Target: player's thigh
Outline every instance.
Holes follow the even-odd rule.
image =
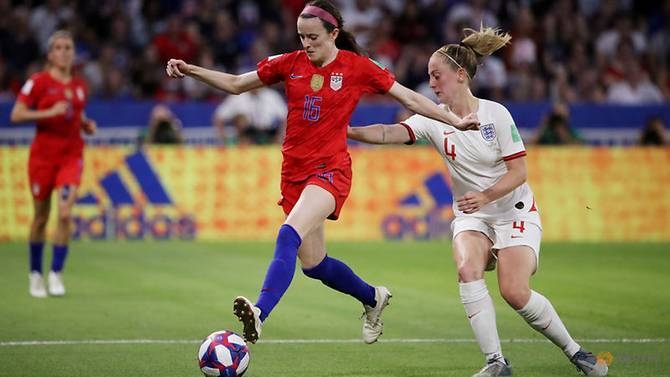
[[[77,190],[80,184],[81,180],[83,162],[80,157],[71,157],[63,160],[58,169],[56,179],[56,183],[58,202],[59,217],[68,217],[76,199]]]
[[[491,231],[488,226],[479,220],[471,218],[463,218],[461,219],[455,219],[452,227],[454,234],[452,245],[453,247],[453,257],[458,270],[459,280],[464,282],[477,280],[482,278],[485,269],[491,256],[491,248],[493,244],[488,235]]]
[[[307,269],[312,268],[319,264],[326,256],[326,251],[324,229],[324,223],[318,226],[307,234],[303,239],[300,247],[298,251],[298,256],[300,260],[302,268]]]
[[[49,196],[41,200],[33,197],[33,217],[34,221],[40,225],[43,225],[47,223],[50,214],[51,206],[51,197]]]
[[[517,310],[523,307],[527,302],[530,296],[530,279],[536,268],[536,256],[534,251],[530,246],[523,245],[509,247],[498,251],[498,266],[497,270],[500,292],[507,302]]]
[[[332,194],[328,191],[318,186],[309,184],[305,187],[301,193],[299,198],[295,205],[287,216],[285,223],[291,225],[298,233],[301,238],[304,238],[307,234],[320,225],[322,225],[326,218],[332,213],[335,208],[335,200]]]
[[[499,223],[494,226],[496,237],[496,241],[493,247],[497,251],[498,261],[500,257],[506,250],[516,250],[517,247],[526,247],[526,250],[531,251],[530,256],[530,260],[532,267],[532,271],[531,275],[536,271],[539,264],[539,258],[542,234],[542,230],[538,220],[532,217],[527,217],[505,222]]]

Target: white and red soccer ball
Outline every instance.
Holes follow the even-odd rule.
[[[241,377],[246,371],[249,365],[250,359],[250,353],[247,345],[242,337],[230,331],[223,330],[214,332],[205,338],[199,348],[198,355],[199,366],[204,375],[210,377]]]

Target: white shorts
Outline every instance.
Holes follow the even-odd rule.
[[[484,219],[470,216],[458,216],[453,220],[451,226],[454,239],[457,234],[463,231],[477,231],[482,233],[488,237],[493,244],[491,251],[493,257],[486,269],[488,271],[494,269],[498,251],[499,250],[514,246],[528,246],[534,251],[536,258],[536,270],[539,266],[539,258],[542,230],[539,219],[539,215],[533,214],[512,220],[491,222]]]

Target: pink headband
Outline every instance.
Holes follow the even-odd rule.
[[[301,14],[308,14],[319,18],[327,22],[336,27],[339,27],[338,23],[334,16],[327,11],[317,6],[309,5],[304,8]]]

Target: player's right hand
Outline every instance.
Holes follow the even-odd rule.
[[[475,113],[471,113],[461,119],[461,121],[456,124],[452,125],[456,128],[463,131],[470,130],[479,130],[480,124],[480,123]]]
[[[166,72],[169,77],[174,78],[182,78],[187,74],[188,64],[182,60],[178,59],[170,59],[167,63],[166,68]]]
[[[58,116],[66,114],[67,110],[68,110],[69,104],[67,101],[59,101],[54,104],[49,110],[51,116]]]

